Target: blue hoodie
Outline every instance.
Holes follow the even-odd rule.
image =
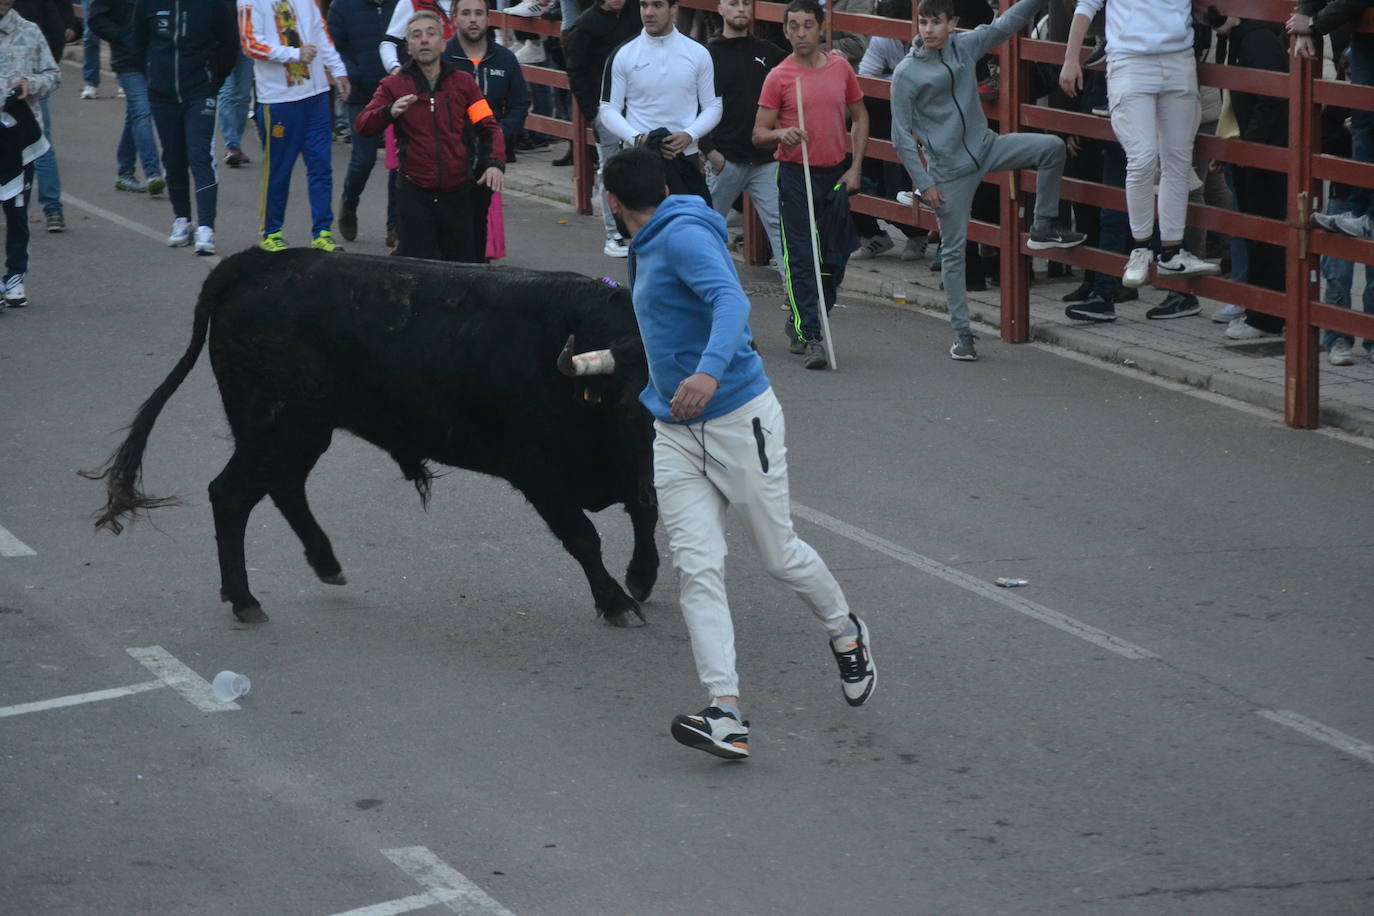
[[[726,246],[728,239],[725,220],[696,195],[668,196],[631,240],[628,267],[633,300],[649,366],[649,382],[639,399],[658,420],[675,424],[668,406],[682,380],[698,371],[717,379],[719,388],[695,423],[708,421],[735,410],[771,387],[759,356],[751,347],[752,336],[748,323],[751,304],[742,289]]]

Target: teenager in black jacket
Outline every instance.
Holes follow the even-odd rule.
[[[144,56],[133,51],[128,44],[133,22],[135,0],[90,0],[87,22],[91,30],[110,45],[110,65],[125,96],[126,109],[124,126],[117,150],[117,190],[155,195],[162,193],[165,183],[150,108]],[[140,160],[143,166],[145,182],[137,180],[136,169]]]

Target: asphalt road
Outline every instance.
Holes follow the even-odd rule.
[[[29,309],[0,315],[0,905],[0,913],[392,914],[397,913],[627,914],[1368,913],[1374,909],[1374,636],[1370,628],[1374,450],[1363,444],[1286,428],[1274,418],[984,335],[976,365],[949,361],[947,325],[924,315],[856,302],[834,318],[843,372],[806,372],[784,349],[776,300],[756,298],[754,331],[787,415],[798,529],[827,559],[873,631],[880,689],[863,709],[845,706],[821,630],[799,603],[761,571],[748,540],[732,532],[729,577],[754,757],[731,765],[674,744],[666,729],[673,714],[702,706],[668,560],[642,630],[614,630],[596,621],[582,574],[507,484],[459,471],[438,480],[428,513],[383,452],[341,434],[310,480],[310,498],[351,580],[343,589],[316,582],[280,514],[264,502],[249,525],[249,575],[272,621],[244,627],[220,603],[206,487],[231,450],[206,358],[161,415],[145,464],[147,488],[187,500],[116,538],[90,530],[102,488],[74,474],[105,459],[138,406],[183,352],[206,260],[163,247],[170,205],[113,190],[119,101],[78,102],[79,75],[67,66],[55,104],[70,233],[34,236]],[[601,256],[599,221],[515,196],[506,201],[512,264],[623,276],[623,264]],[[258,174],[222,172],[220,251],[250,245],[256,232]],[[225,668],[249,674],[254,688],[232,708],[214,708],[200,682]],[[614,509],[596,517],[613,571],[629,560],[628,520]],[[380,183],[366,194],[358,251],[381,253]],[[306,240],[304,184],[288,209],[287,240]],[[998,575],[1031,580],[1015,592],[990,586]]]

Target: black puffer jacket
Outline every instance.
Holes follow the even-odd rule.
[[[87,22],[92,32],[110,45],[110,66],[115,73],[134,72],[144,72],[145,64],[142,55],[134,53],[129,47],[135,4],[134,0],[90,0],[87,17]]]
[[[570,86],[587,121],[595,122],[600,106],[603,72],[607,60],[619,45],[637,35],[643,29],[637,0],[628,0],[619,13],[608,12],[597,3],[581,12],[566,36],[565,49]]]

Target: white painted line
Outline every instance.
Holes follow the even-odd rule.
[[[62,198],[64,205],[69,204],[121,227],[158,242],[165,246],[167,239],[167,233],[142,224],[89,202],[73,196],[64,192]],[[194,257],[196,261],[203,263],[210,268],[219,262],[219,255]]]
[[[394,916],[426,908],[453,900],[460,896],[460,892],[448,890],[434,890],[347,911],[333,916]]]
[[[241,709],[235,702],[223,702],[215,697],[211,684],[175,658],[160,646],[141,648],[127,648],[127,653],[139,661],[162,681],[198,708],[209,712]]]
[[[0,556],[10,557],[37,556],[36,552],[21,541],[5,528],[0,525]]]
[[[455,895],[442,902],[450,909],[465,916],[481,914],[485,916],[515,916],[459,872],[445,863],[425,846],[381,850],[394,863],[418,882],[433,892],[451,892]]]
[[[1055,628],[1130,659],[1158,659],[1155,653],[1114,636],[1076,619],[1023,598],[1014,593],[913,552],[881,537],[804,505],[792,503],[793,514],[863,546],[897,560],[918,570],[944,580]]]
[[[78,705],[131,695],[168,686],[164,681],[156,680],[127,686],[66,696],[40,701],[4,707],[0,707],[0,718]]]
[[[1310,737],[1327,744],[1369,763],[1374,763],[1374,746],[1323,724],[1294,712],[1285,710],[1259,710],[1258,715],[1277,723],[1296,730]]]

